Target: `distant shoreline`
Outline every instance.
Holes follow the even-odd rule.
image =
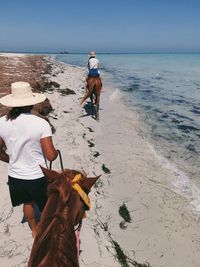
[[[170,51],[154,52],[148,51],[150,52],[98,52],[97,50],[97,54],[100,55],[122,55],[137,54],[141,55],[142,54],[146,55],[153,54],[157,54],[161,55],[162,54],[200,54],[200,51],[187,51],[183,52],[179,51]],[[45,55],[49,55],[53,54],[58,55],[68,55],[72,54],[77,55],[88,55],[88,52],[69,52],[65,53],[61,52],[53,52],[37,51],[39,52],[33,51],[28,51],[30,52],[24,51],[0,51],[0,54],[6,53],[25,54]]]

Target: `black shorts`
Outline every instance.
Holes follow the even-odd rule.
[[[8,176],[8,183],[12,205],[14,207],[22,204],[27,203],[35,202],[40,210],[41,211],[41,213],[44,208],[47,201],[47,188],[48,184],[46,176],[38,179],[31,180],[27,180],[19,179]]]

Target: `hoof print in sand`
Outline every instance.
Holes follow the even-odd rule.
[[[90,147],[94,147],[94,143],[88,140],[87,143],[88,141],[88,146]]]
[[[110,169],[108,169],[105,165],[104,163],[102,166],[102,171],[103,169],[104,173],[110,174],[111,173]]]
[[[94,132],[94,130],[89,127],[87,127],[89,131],[90,132]]]
[[[93,155],[95,158],[99,156],[100,154],[97,150]]]
[[[51,118],[55,120],[58,120],[58,118],[54,116],[50,115]]]

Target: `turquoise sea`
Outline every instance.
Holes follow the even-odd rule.
[[[194,193],[190,182],[194,183],[200,190],[200,140],[200,53],[144,53],[142,54],[99,54],[98,57],[101,63],[101,75],[103,80],[108,79],[114,88],[121,90],[123,96],[123,100],[130,109],[134,109],[138,112],[143,123],[143,131],[146,138],[158,154],[165,158],[170,163],[183,173],[182,177],[179,181],[179,185],[184,192]],[[65,55],[55,55],[56,59],[70,64],[86,67],[88,56],[85,54],[67,54]],[[200,191],[195,189],[195,198],[200,198]]]

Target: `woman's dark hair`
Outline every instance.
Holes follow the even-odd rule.
[[[6,117],[8,121],[9,120],[13,120],[17,118],[17,117],[23,113],[29,113],[31,110],[33,106],[24,106],[22,107],[15,107],[10,110]]]

